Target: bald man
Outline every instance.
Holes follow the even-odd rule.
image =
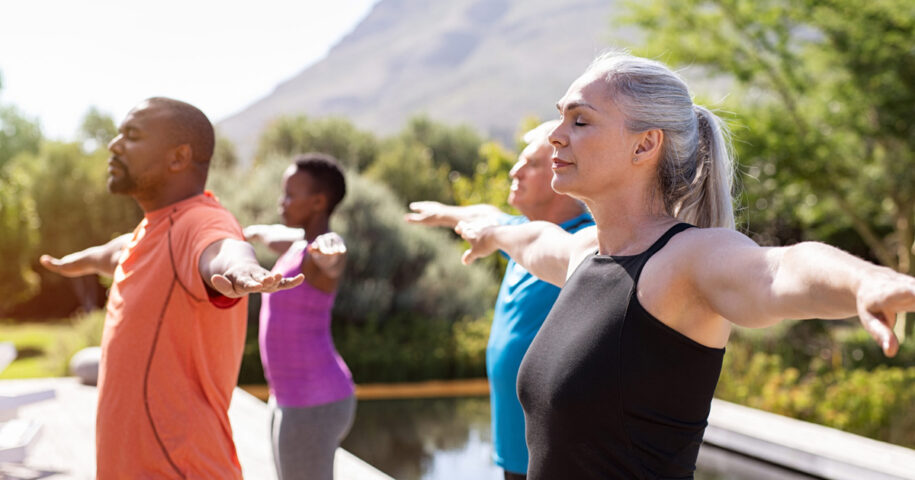
[[[242,478],[227,413],[240,366],[246,328],[248,292],[271,292],[300,285],[304,277],[284,278],[260,267],[235,218],[204,188],[214,145],[214,129],[202,111],[186,103],[166,98],[149,98],[131,110],[120,125],[118,135],[110,142],[107,187],[111,193],[132,196],[144,212],[144,218],[132,233],[59,259],[45,255],[39,260],[45,268],[69,277],[95,273],[113,277],[103,335],[99,376],[96,441],[97,478]]]

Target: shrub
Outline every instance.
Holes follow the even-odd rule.
[[[842,367],[842,348],[834,346],[829,349],[832,362],[823,362],[821,357],[813,357],[811,363],[820,365],[815,368],[791,365],[781,356],[755,349],[753,343],[739,340],[729,344],[716,394],[719,398],[752,407],[832,427],[877,439],[910,447],[915,446],[915,419],[910,414],[915,408],[915,367],[878,366],[869,371],[862,369],[848,370]]]

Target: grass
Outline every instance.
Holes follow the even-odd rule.
[[[13,342],[19,355],[7,368],[0,372],[0,379],[15,379],[68,376],[69,358],[82,348],[99,344],[104,311],[97,311],[82,316],[50,322],[36,323],[23,323],[10,320],[0,320],[0,342]]]

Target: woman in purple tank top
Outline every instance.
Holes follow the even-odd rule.
[[[311,153],[297,157],[283,175],[280,211],[285,225],[252,225],[245,229],[246,239],[260,241],[281,254],[272,271],[305,275],[305,282],[295,288],[262,296],[259,330],[260,353],[271,396],[271,438],[279,480],[302,479],[333,479],[334,453],[351,427],[355,412],[354,384],[348,368],[334,347],[330,327],[333,304],[346,259],[346,248],[341,237],[329,229],[330,216],[345,194],[345,180],[338,162],[331,156]]]

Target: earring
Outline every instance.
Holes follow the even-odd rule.
[[[638,157],[634,157],[636,156],[632,157],[632,162],[633,164],[637,164],[638,162]]]

